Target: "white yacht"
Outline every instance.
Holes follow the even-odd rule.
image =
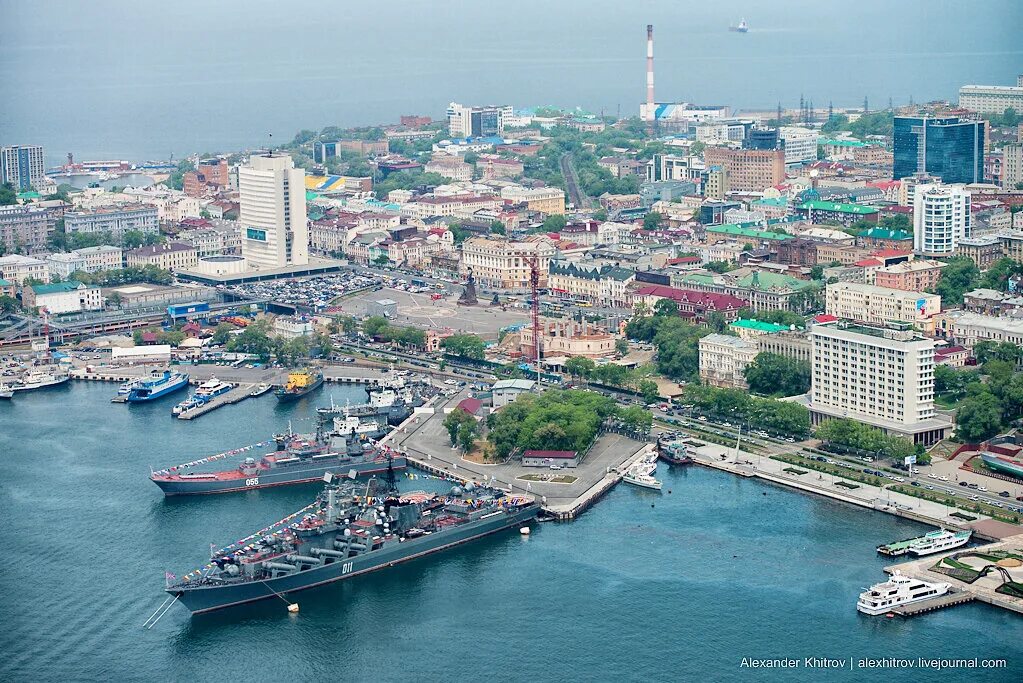
[[[13,391],[25,391],[39,389],[66,383],[70,378],[68,374],[58,371],[32,371],[15,381],[9,388]]]
[[[652,470],[647,463],[640,462],[627,470],[623,477],[625,482],[642,487],[660,491],[663,483],[650,475]]]
[[[897,607],[944,595],[949,592],[951,585],[947,583],[931,583],[905,576],[897,570],[887,582],[873,585],[867,590],[860,594],[857,604],[857,610],[867,615],[879,615],[887,613]]]
[[[5,384],[0,384],[0,399],[9,399],[13,398],[14,393],[13,388]]]
[[[972,535],[972,530],[968,530],[952,532],[947,530],[941,530],[929,532],[923,536],[912,541],[907,549],[909,553],[918,556],[924,556],[960,547],[968,543]]]

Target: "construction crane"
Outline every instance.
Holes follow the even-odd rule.
[[[536,367],[537,381],[537,392],[540,392],[541,380],[541,363],[542,349],[540,337],[539,302],[539,272],[538,263],[536,257],[531,257],[526,260],[530,267],[531,307],[531,319],[533,338],[533,345],[532,354]]]

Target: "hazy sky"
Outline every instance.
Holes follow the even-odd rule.
[[[321,3],[176,1],[130,3],[110,0],[26,2],[0,0],[0,76],[5,96],[0,111],[0,142],[41,143],[54,161],[70,150],[80,157],[156,158],[259,144],[269,132],[288,138],[298,129],[395,121],[401,113],[442,114],[447,101],[562,105],[633,116],[644,95],[645,24],[655,24],[658,99],[772,108],[779,102],[795,107],[802,92],[823,110],[830,98],[837,105],[858,105],[866,93],[873,105],[939,98],[954,99],[963,82],[1014,84],[1017,72],[1023,72],[1023,1],[1005,0],[977,3],[911,0],[719,2],[587,0],[520,0],[514,3],[408,0]],[[745,16],[752,29],[747,35],[728,33],[727,27]]]

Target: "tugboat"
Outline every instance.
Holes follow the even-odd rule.
[[[167,572],[166,592],[195,614],[276,597],[384,568],[512,528],[521,528],[537,517],[540,507],[534,497],[470,483],[452,487],[447,493],[397,492],[391,472],[388,483],[377,488],[375,479],[365,484],[355,484],[324,475],[325,488],[311,505],[227,547],[212,552],[209,563],[178,578]],[[289,611],[297,611],[298,606],[286,598]]]
[[[318,370],[307,369],[289,373],[287,383],[283,386],[276,389],[275,394],[279,401],[288,402],[297,400],[322,386],[324,379],[322,372]]]
[[[666,442],[658,439],[658,454],[660,458],[673,465],[677,465],[692,464],[694,460],[688,453],[686,445],[680,441],[674,440]]]

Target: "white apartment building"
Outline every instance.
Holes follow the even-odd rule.
[[[1012,107],[1018,112],[1023,112],[1023,74],[1017,77],[1017,86],[962,85],[959,92],[959,107],[968,110],[984,114],[1003,114],[1007,108]]]
[[[1002,185],[1004,189],[1014,190],[1021,183],[1023,183],[1023,143],[1015,143],[1004,146],[1002,149],[1003,154],[1002,167]]]
[[[446,178],[458,181],[471,181],[473,176],[474,169],[473,165],[466,163],[457,157],[446,156],[442,156],[431,160],[426,164],[424,171],[428,173],[436,173]]]
[[[453,102],[448,105],[447,115],[450,136],[458,138],[499,136],[503,134],[506,119],[514,116],[513,108],[509,105],[501,106],[466,106]]]
[[[819,134],[811,130],[798,127],[780,127],[779,132],[779,137],[783,144],[786,165],[799,164],[816,161]]]
[[[34,285],[24,289],[22,295],[24,305],[29,308],[37,307],[44,308],[51,314],[55,315],[103,309],[103,297],[100,287],[91,287],[76,281],[69,281],[53,284]]]
[[[812,384],[809,407],[814,426],[829,418],[848,418],[877,427],[889,434],[903,436],[915,442],[929,445],[945,437],[952,424],[936,414],[934,404],[934,341],[921,336],[907,326],[869,327],[835,325],[814,325],[810,332],[812,347]]]
[[[699,339],[699,375],[702,382],[715,387],[748,389],[744,373],[746,368],[754,361],[759,351],[758,344],[754,341],[747,341],[738,337],[719,334],[711,334]]]
[[[935,320],[935,335],[972,350],[976,343],[980,341],[1005,342],[1023,346],[1023,319],[1018,317],[985,315],[957,309],[943,312]]]
[[[159,232],[158,208],[149,204],[128,203],[122,205],[91,208],[79,208],[74,211],[66,211],[64,215],[66,233],[108,233],[115,239],[122,239],[125,232],[134,231],[146,234],[155,234]]]
[[[67,279],[73,272],[96,272],[104,270],[115,270],[123,267],[123,253],[122,248],[108,245],[99,245],[99,246],[83,248],[66,253],[54,253],[47,256],[46,261],[51,275],[56,275],[63,279]]]
[[[960,240],[972,236],[971,200],[970,193],[960,186],[927,185],[916,185],[913,194],[914,218],[914,250],[926,256],[951,256]]]
[[[9,255],[0,257],[0,278],[21,285],[28,277],[47,283],[51,280],[47,262],[36,258],[19,255]]]
[[[10,183],[17,191],[44,190],[53,183],[45,176],[44,155],[43,147],[38,145],[14,145],[12,146],[0,146],[0,183]]]
[[[290,156],[270,153],[251,156],[249,162],[239,168],[240,223],[243,229],[242,250],[249,265],[258,271],[308,264],[308,231],[305,196],[304,169],[296,168]]]
[[[842,319],[873,324],[883,324],[893,321],[929,326],[928,319],[942,311],[940,296],[923,292],[906,291],[853,282],[839,282],[826,285],[826,313]]]
[[[531,261],[535,259],[540,278],[540,287],[547,287],[550,258],[556,253],[553,246],[548,240],[526,241],[521,242],[475,237],[466,240],[462,246],[462,257],[459,271],[464,274],[471,268],[477,282],[483,286],[510,289],[526,288],[530,286]]]

